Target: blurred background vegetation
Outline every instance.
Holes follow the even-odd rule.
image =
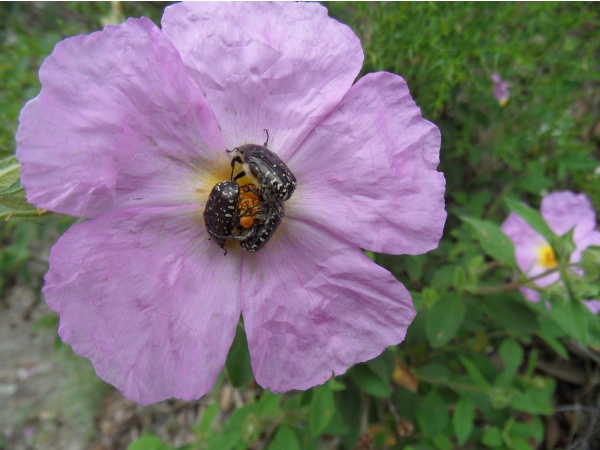
[[[17,414],[0,416],[0,448],[260,449],[356,448],[451,449],[600,448],[600,340],[591,324],[589,337],[523,299],[518,290],[485,289],[510,284],[515,269],[485,253],[477,229],[460,219],[465,216],[490,224],[500,225],[509,212],[504,199],[522,200],[537,208],[544,193],[566,189],[587,194],[598,212],[600,206],[600,6],[595,3],[351,3],[326,3],[331,16],[351,26],[363,43],[366,61],[362,72],[390,71],[404,76],[424,116],[442,129],[441,166],[447,181],[446,201],[449,215],[440,248],[421,257],[370,255],[410,288],[419,312],[405,342],[370,362],[356,366],[345,375],[306,392],[277,395],[262,391],[252,380],[243,333],[238,336],[222,378],[212,394],[197,402],[166,402],[150,408],[136,407],[97,379],[90,365],[56,341],[47,358],[65,374],[66,383],[56,383],[58,401],[43,406],[50,419],[28,403]],[[59,40],[132,17],[147,16],[158,24],[166,3],[126,2],[4,3],[0,4],[0,159],[14,155],[18,114],[24,103],[39,92],[37,70]],[[15,213],[15,200],[0,199],[0,308],[5,319],[11,309],[19,308],[19,288],[31,293],[27,306],[38,310],[37,316],[1,326],[56,338],[57,318],[44,308],[41,293],[49,248],[74,220],[31,209],[27,217]],[[510,98],[504,107],[493,97],[491,75],[496,72],[509,84]],[[61,434],[47,432],[50,421],[63,430]],[[0,391],[0,396],[20,395],[16,392]]]

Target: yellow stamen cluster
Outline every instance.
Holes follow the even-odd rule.
[[[556,258],[554,252],[550,246],[551,245],[547,245],[547,244],[539,248],[538,252],[539,256],[539,262],[543,267],[547,269],[551,269],[557,267]]]

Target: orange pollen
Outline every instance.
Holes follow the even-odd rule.
[[[246,229],[251,227],[254,223],[254,218],[251,216],[244,216],[240,218],[240,226]]]
[[[255,185],[245,185],[240,188],[240,195],[238,203],[238,209],[241,216],[239,224],[244,228],[250,228],[254,223],[254,217],[261,212],[261,202],[257,194],[252,191]]]

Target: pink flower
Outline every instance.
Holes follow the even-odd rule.
[[[510,95],[509,91],[509,87],[510,83],[503,81],[498,73],[494,72],[491,76],[491,79],[493,83],[493,94],[496,100],[498,101],[500,106],[504,107],[507,103]]]
[[[60,314],[59,336],[79,354],[92,360],[99,376],[139,403],[148,404],[169,398],[196,399],[211,389],[222,368],[242,313],[255,377],[259,384],[276,392],[313,387],[402,341],[415,313],[409,292],[388,272],[370,261],[360,249],[397,254],[419,254],[437,247],[445,222],[443,174],[438,172],[440,137],[437,127],[423,119],[402,78],[390,73],[371,73],[352,85],[364,59],[360,42],[349,28],[328,17],[326,9],[315,3],[192,3],[171,5],[164,13],[161,30],[148,19],[129,19],[126,23],[59,43],[40,69],[42,92],[22,110],[17,136],[18,156],[29,201],[42,208],[91,220],[74,225],[53,248],[44,291],[48,304]],[[270,132],[269,149],[277,153],[299,181],[295,192],[286,205],[285,219],[270,242],[257,253],[248,253],[230,241],[227,255],[208,237],[202,217],[207,198],[215,183],[231,179],[230,150],[243,144],[265,142],[264,128]]]
[[[547,195],[542,199],[541,208],[541,214],[549,226],[556,235],[562,236],[575,227],[573,238],[576,247],[570,257],[570,263],[580,263],[583,250],[592,245],[600,245],[600,231],[596,230],[596,215],[588,198],[583,194],[578,194],[568,191],[561,191]],[[512,212],[502,225],[502,229],[511,239],[515,246],[517,264],[522,272],[529,277],[534,277],[558,267],[554,252],[548,242],[527,223],[523,218]],[[534,281],[535,285],[544,288],[560,281],[559,273],[555,272]],[[537,302],[541,299],[538,291],[528,288],[522,288],[521,292],[529,301]],[[595,300],[585,301],[586,306],[595,314],[600,312],[600,302]]]

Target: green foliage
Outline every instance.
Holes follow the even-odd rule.
[[[451,295],[435,303],[431,309],[427,312],[426,319],[426,331],[427,337],[432,348],[439,348],[445,346],[455,336],[463,322],[466,310],[466,306],[464,300],[458,295]]]
[[[274,436],[267,450],[277,450],[282,449],[297,450],[301,450],[300,444],[296,435],[294,431],[290,427],[282,426],[278,428],[278,429]]]
[[[461,397],[456,404],[455,410],[452,419],[452,423],[458,444],[462,446],[467,440],[473,429],[475,416],[476,412],[475,405],[471,400],[469,396],[466,395]]]
[[[222,377],[213,394],[226,384],[249,394],[233,411],[224,411],[216,401],[203,406],[194,430],[196,443],[179,449],[353,449],[367,441],[375,448],[430,449],[478,448],[525,449],[538,447],[544,439],[544,417],[557,413],[559,379],[539,369],[545,360],[573,361],[573,342],[590,352],[600,347],[600,323],[582,301],[600,297],[600,247],[586,249],[581,265],[584,275],[568,261],[573,248],[572,235],[555,236],[537,210],[544,192],[566,189],[586,193],[600,211],[600,181],[598,153],[600,142],[600,110],[597,103],[600,84],[600,9],[590,3],[352,3],[329,3],[330,15],[351,26],[363,43],[365,58],[362,74],[383,70],[403,75],[425,117],[438,125],[442,132],[441,170],[445,173],[448,217],[444,237],[437,250],[417,256],[366,255],[393,273],[411,292],[418,313],[403,343],[311,390],[278,395],[255,387],[243,325],[239,325]],[[40,274],[32,274],[30,266],[35,256],[34,243],[55,239],[71,222],[44,213],[26,203],[14,155],[18,114],[23,104],[39,92],[38,67],[59,40],[71,35],[90,32],[129,16],[146,15],[158,23],[165,4],[75,2],[63,4],[3,4],[0,50],[0,230],[0,292],[23,280],[38,290],[42,282]],[[562,283],[540,292],[539,303],[527,302],[518,289],[528,284],[525,274],[517,274],[514,245],[501,230],[501,223],[514,210],[547,239],[557,256]],[[88,366],[73,369],[80,375],[68,406],[90,426],[103,386],[81,382],[96,379]],[[490,76],[495,71],[510,83],[510,99],[504,108],[493,97]],[[129,450],[175,448],[148,432],[129,445]],[[584,368],[591,381],[599,366],[590,361]],[[55,316],[40,320],[35,327],[56,326]],[[16,223],[24,217],[34,223]]]
[[[145,434],[131,443],[127,448],[127,450],[172,450],[173,447],[163,442],[159,437],[149,434]]]
[[[392,391],[389,383],[389,379],[382,378],[365,364],[360,364],[350,369],[348,376],[353,383],[362,391],[377,398],[386,398],[390,396]]]
[[[24,188],[22,186],[20,180],[20,166],[15,156],[10,156],[0,160],[0,220],[25,220],[27,219],[31,220],[35,219],[43,214],[43,212],[31,205],[26,201]]]
[[[475,231],[485,253],[491,257],[505,263],[511,267],[516,268],[514,246],[511,240],[501,231],[500,227],[493,223],[462,216],[462,220],[472,226]]]
[[[328,386],[319,386],[314,388],[309,410],[309,428],[311,433],[314,437],[318,437],[327,427],[333,418],[334,412],[334,397],[333,393]]]
[[[246,385],[253,379],[253,375],[245,332],[242,324],[239,323],[236,329],[236,334],[228,355],[225,367],[225,370],[229,379],[233,386],[238,387],[242,387]]]

